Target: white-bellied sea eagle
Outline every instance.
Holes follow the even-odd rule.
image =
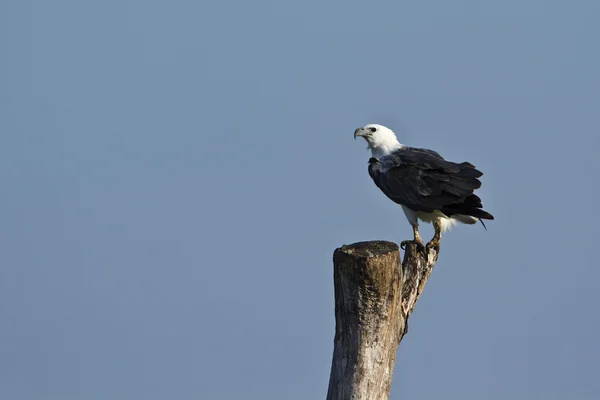
[[[433,150],[411,147],[400,144],[392,130],[384,126],[376,124],[370,124],[355,130],[354,137],[364,137],[373,156],[368,161],[368,172],[375,183],[388,198],[400,205],[413,229],[414,241],[420,249],[428,251],[432,247],[439,251],[441,234],[457,222],[474,225],[479,220],[484,225],[482,219],[493,220],[493,216],[482,209],[481,199],[473,192],[481,186],[479,178],[483,175],[475,166],[467,162],[455,163],[446,160]],[[425,248],[418,231],[419,220],[434,224],[435,235]]]

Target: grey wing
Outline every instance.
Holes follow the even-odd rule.
[[[483,174],[470,163],[455,163],[444,160],[438,153],[426,149],[408,148],[403,148],[379,160],[372,157],[369,161],[369,173],[376,184],[390,199],[411,209],[417,211],[431,212],[435,210],[441,210],[449,215],[461,212],[455,207],[464,204],[468,197],[473,195],[474,190],[480,187],[482,183],[477,179]],[[481,207],[480,200],[476,196],[467,202]]]

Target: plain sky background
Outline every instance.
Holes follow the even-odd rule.
[[[596,399],[600,390],[600,266],[597,259],[600,109],[600,1],[585,1],[263,1],[48,1],[2,0],[0,12],[0,398],[9,400],[110,399],[321,399],[326,395],[334,337],[332,254],[335,248],[355,241],[381,239],[399,242],[412,236],[402,210],[380,193],[368,176],[366,143],[352,140],[354,128],[376,122],[391,126],[404,144],[433,148],[451,160],[472,162],[485,173],[479,195],[497,220],[482,226],[458,226],[443,238],[441,256],[399,351],[390,399]]]

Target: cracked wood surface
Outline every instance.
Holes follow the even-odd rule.
[[[327,400],[388,400],[398,345],[408,330],[408,320],[437,260],[438,251],[431,249],[426,257],[412,244],[407,244],[402,264],[398,246],[394,243],[383,241],[371,241],[342,246],[334,251],[334,276],[336,329],[333,356]]]

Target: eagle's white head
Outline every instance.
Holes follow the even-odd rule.
[[[382,125],[376,124],[369,124],[361,128],[356,129],[354,133],[354,139],[359,136],[364,138],[368,144],[368,149],[370,149],[373,157],[378,158],[382,157],[403,146],[398,141],[394,132],[390,129]]]

